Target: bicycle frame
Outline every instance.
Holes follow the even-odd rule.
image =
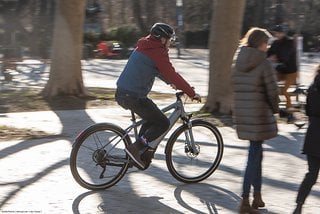
[[[167,131],[160,136],[158,138],[151,142],[149,142],[149,146],[153,148],[156,148],[160,143],[168,132],[170,131],[173,126],[178,120],[180,117],[185,124],[188,124],[189,130],[189,134],[188,136],[186,132],[186,138],[188,142],[194,142],[193,140],[193,136],[190,128],[192,127],[190,122],[189,122],[192,115],[187,115],[184,109],[184,106],[181,97],[184,93],[179,91],[176,95],[177,101],[167,106],[160,110],[164,113],[168,112],[173,109],[175,109],[170,114],[168,117],[169,121],[170,121],[170,125]],[[130,126],[125,129],[126,134],[129,134],[132,130],[133,128],[135,139],[139,138],[138,137],[138,127],[142,125],[145,121],[143,120],[136,121],[135,113],[131,111],[131,112],[132,120],[131,118],[132,123]],[[191,148],[195,149],[193,144]]]
[[[193,183],[201,181],[209,177],[218,167],[222,157],[223,151],[223,141],[221,135],[216,127],[209,122],[201,119],[192,119],[192,114],[186,113],[184,107],[184,103],[181,98],[184,93],[180,92],[176,94],[176,101],[160,110],[167,115],[170,124],[168,130],[155,140],[149,143],[155,150],[149,148],[143,157],[149,158],[144,169],[148,168],[158,145],[164,139],[165,135],[170,134],[164,148],[166,164],[173,177],[180,181],[187,183]],[[81,186],[91,190],[99,190],[108,188],[116,184],[123,178],[129,167],[133,167],[134,163],[124,149],[132,143],[132,137],[138,137],[138,128],[146,122],[142,120],[136,120],[136,115],[131,111],[132,119],[132,123],[125,129],[113,123],[105,123],[95,124],[85,129],[77,137],[72,149],[70,157],[70,167],[72,175]],[[180,117],[181,123],[176,124]],[[105,175],[107,169],[110,172]],[[196,143],[193,138],[197,139]]]

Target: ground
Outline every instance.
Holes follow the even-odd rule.
[[[50,99],[46,99],[41,96],[41,90],[39,89],[8,90],[1,91],[0,100],[0,113],[7,113],[35,111],[62,110],[84,109],[87,108],[105,108],[111,105],[116,105],[114,98],[114,89],[98,88],[88,88],[89,92],[94,96],[90,97],[77,97],[73,96],[63,97],[58,97]],[[4,126],[0,126],[0,140],[16,139],[25,138],[37,138],[46,136],[46,133],[34,130],[26,129],[20,129]],[[159,93],[151,93],[151,97],[156,98],[154,99],[161,98],[172,97],[172,95],[165,94]]]
[[[50,99],[46,99],[41,96],[41,89],[31,89],[13,90],[9,90],[1,91],[0,100],[0,113],[17,112],[35,111],[58,110],[67,110],[88,108],[101,107],[109,105],[114,103],[114,89],[90,88],[89,91],[94,97],[80,97],[70,96],[58,97]]]
[[[35,111],[64,110],[68,110],[92,108],[106,108],[111,105],[117,105],[114,99],[114,89],[100,88],[88,88],[88,91],[94,96],[90,97],[77,97],[73,96],[63,97],[58,97],[50,99],[46,99],[41,96],[41,89],[9,90],[1,91],[0,100],[0,113],[7,113]],[[4,126],[0,126],[0,140],[35,138],[45,137],[48,134],[36,130],[26,129],[20,129]],[[231,115],[212,115],[202,112],[197,112],[196,117],[204,117],[211,122],[218,126],[232,126],[232,119]],[[153,99],[172,99],[172,94],[160,93],[151,93],[150,96]],[[279,118],[278,122],[286,122],[286,118]],[[306,115],[297,113],[295,113],[299,118]]]
[[[100,88],[88,88],[88,91],[94,96],[90,97],[77,97],[73,96],[63,97],[58,97],[50,99],[46,99],[41,96],[41,90],[39,89],[7,90],[1,91],[0,100],[0,113],[9,113],[20,112],[37,111],[60,110],[87,109],[85,108],[106,108],[111,105],[117,105],[114,100],[114,89]],[[20,129],[4,126],[0,126],[0,140],[34,138],[44,137],[48,134],[36,130],[26,129]],[[214,117],[205,113],[199,113],[196,113],[198,117],[204,116],[217,125],[231,125],[231,116],[225,115],[216,115]],[[150,93],[150,98],[155,99],[172,99],[172,94],[160,93],[153,92],[155,93]]]

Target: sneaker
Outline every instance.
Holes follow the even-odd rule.
[[[130,157],[133,161],[135,166],[140,169],[144,169],[145,168],[145,164],[144,161],[141,160],[141,155],[148,147],[147,145],[139,141],[136,142],[130,145],[126,148],[125,149],[126,152]]]
[[[147,169],[150,165],[154,156],[156,149],[154,148],[149,147],[141,156],[141,160],[143,161],[145,165],[145,169]]]

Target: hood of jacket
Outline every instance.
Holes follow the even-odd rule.
[[[152,49],[165,48],[165,45],[161,43],[161,41],[157,39],[150,35],[147,36],[142,38],[138,40],[137,45],[137,49],[142,50]]]
[[[255,48],[247,47],[248,46],[244,46],[240,48],[237,59],[235,63],[235,67],[238,71],[243,72],[249,72],[255,68],[262,63],[262,61],[266,59],[266,53]]]

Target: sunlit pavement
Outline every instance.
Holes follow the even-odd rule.
[[[161,143],[150,168],[145,171],[131,169],[119,183],[111,188],[100,192],[89,191],[79,186],[72,177],[69,167],[69,156],[73,140],[80,131],[89,125],[100,122],[113,122],[123,127],[129,124],[129,112],[123,110],[117,106],[111,106],[106,109],[98,109],[67,111],[55,111],[0,114],[0,125],[5,125],[21,128],[26,128],[46,132],[49,136],[35,139],[4,141],[0,142],[0,212],[57,213],[181,213],[219,213],[223,214],[236,213],[240,199],[242,179],[247,153],[247,143],[237,139],[236,133],[232,127],[219,127],[224,139],[225,146],[224,155],[220,166],[213,175],[201,183],[189,185],[178,182],[170,174],[166,168],[163,149],[165,142]],[[293,124],[279,123],[279,136],[264,143],[263,182],[263,197],[267,207],[261,209],[261,213],[292,213],[295,203],[296,193],[307,169],[305,158],[300,152],[304,137],[305,127],[299,130]],[[188,53],[180,59],[173,59],[174,66],[181,72],[202,95],[206,95],[208,70],[207,53],[198,49]],[[125,64],[125,60],[104,60],[84,61],[84,78],[86,86],[95,86],[114,87],[116,78]],[[320,213],[320,187],[318,182],[314,187],[305,205],[304,213]],[[170,92],[170,87],[157,81],[155,90]],[[314,68],[315,62],[306,60],[302,66],[306,68]],[[200,108],[200,104],[188,104],[187,109],[194,110]],[[306,69],[302,73],[306,76],[312,76],[313,72]],[[158,101],[160,105],[164,105],[171,101]],[[190,59],[187,62],[183,57]]]

